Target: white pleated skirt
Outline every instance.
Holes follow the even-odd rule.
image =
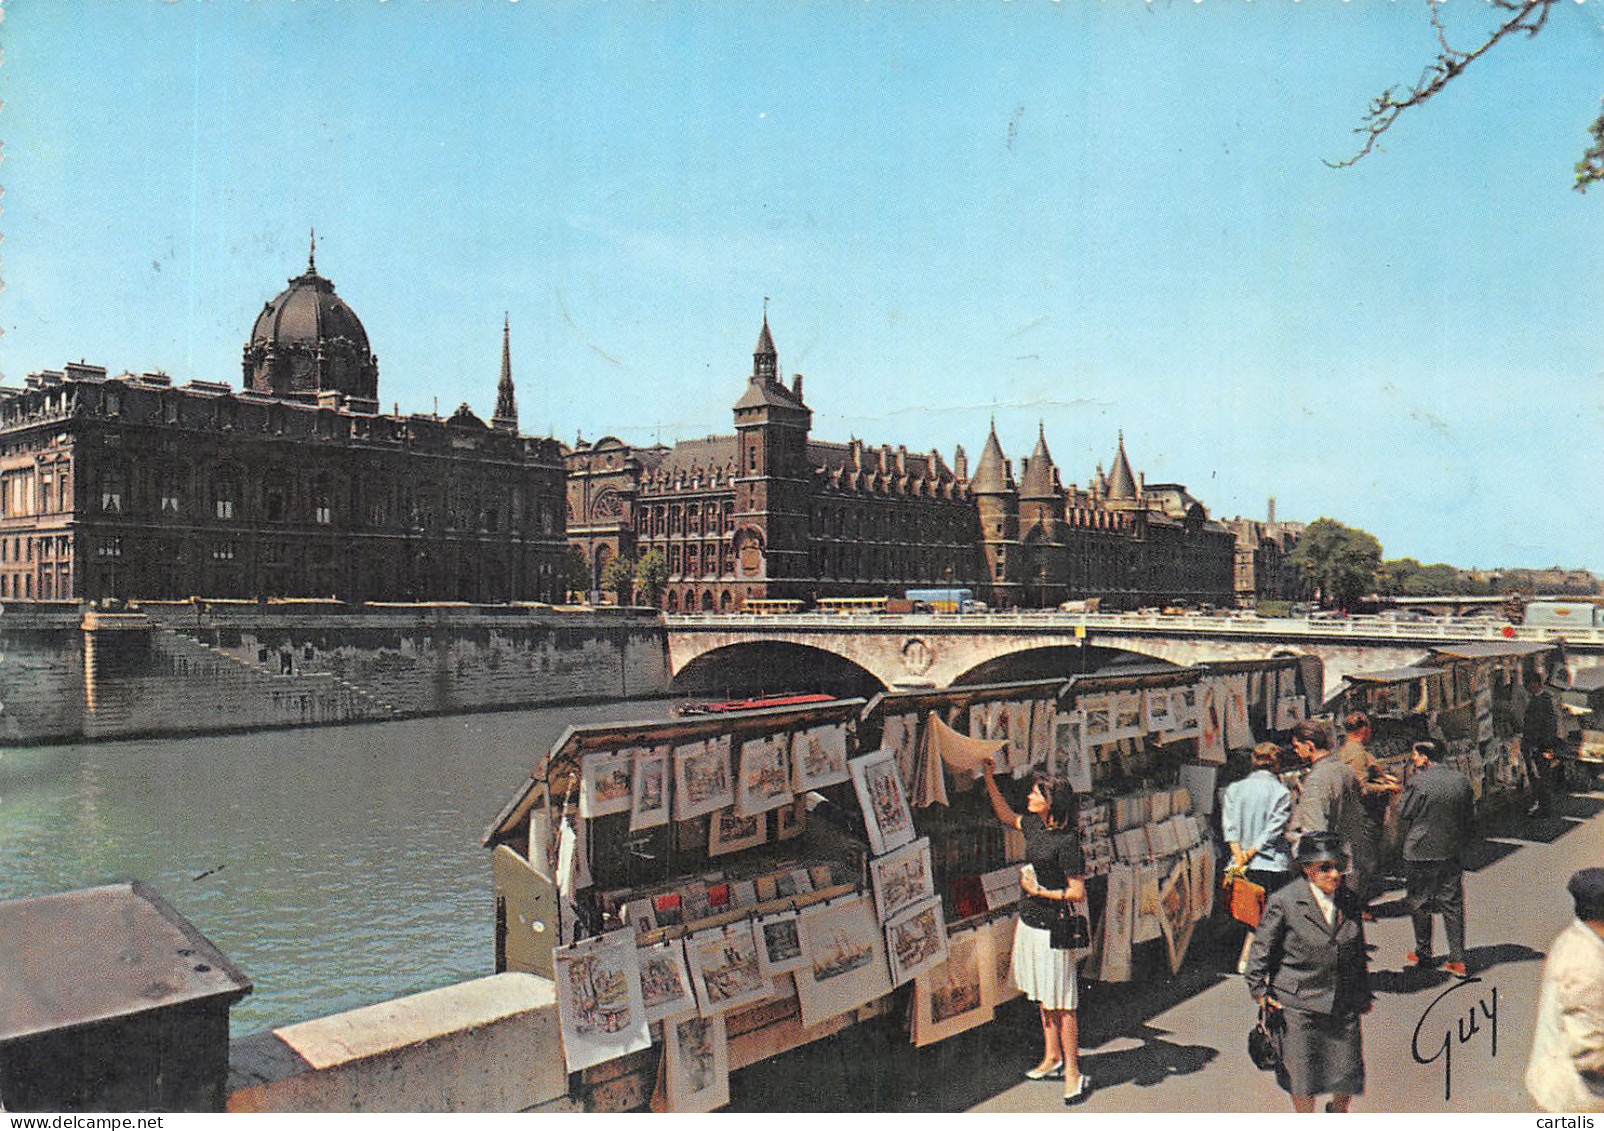
[[[1074,1010],[1078,1008],[1077,962],[1070,951],[1054,949],[1050,944],[1050,931],[1018,923],[1015,930],[1012,957],[1013,977],[1016,985],[1024,995],[1044,1008],[1058,1010]]]

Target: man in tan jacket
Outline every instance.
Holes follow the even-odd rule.
[[[1575,902],[1576,919],[1552,942],[1541,988],[1532,1052],[1526,1075],[1526,1087],[1543,1111],[1555,1112],[1604,1112],[1604,868],[1594,867],[1575,872],[1567,887]]]

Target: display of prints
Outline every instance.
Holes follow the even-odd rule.
[[[788,734],[748,740],[741,744],[739,772],[737,776],[735,809],[741,816],[753,816],[789,803],[793,798],[787,752],[790,742]]]
[[[1032,703],[1027,701],[1004,704],[1010,737],[1009,762],[1016,780],[1029,772],[1036,752],[1031,746],[1032,734]]]
[[[1177,861],[1162,885],[1159,903],[1161,930],[1166,943],[1172,974],[1178,972],[1191,940],[1195,924],[1191,894],[1190,870],[1188,861],[1184,857]]]
[[[1149,859],[1141,862],[1136,866],[1136,884],[1135,911],[1132,923],[1131,939],[1133,943],[1144,943],[1160,937],[1162,932],[1160,901],[1164,873],[1160,860]]]
[[[766,979],[799,969],[808,964],[808,958],[802,947],[798,912],[787,910],[759,917],[755,924],[758,941],[758,950],[761,972]]]
[[[1055,728],[1055,753],[1056,765],[1050,771],[1064,777],[1077,794],[1089,795],[1093,788],[1091,756],[1084,739],[1084,717],[1079,711],[1060,717]]]
[[[1205,842],[1191,850],[1189,857],[1191,868],[1191,888],[1194,905],[1193,909],[1194,921],[1204,921],[1212,914],[1214,883],[1214,856],[1211,846]]]
[[[649,1047],[651,1042],[642,997],[639,962],[634,931],[626,928],[556,949],[553,953],[557,1003],[567,1070],[573,1072]]]
[[[791,804],[774,809],[775,821],[775,831],[774,840],[779,841],[793,839],[802,835],[805,830],[806,804],[804,799],[798,798]]]
[[[1244,749],[1252,747],[1255,741],[1248,717],[1247,680],[1245,675],[1232,675],[1223,680],[1225,692],[1225,722],[1226,742],[1228,749]]]
[[[1205,680],[1200,684],[1198,696],[1199,727],[1198,736],[1198,760],[1204,764],[1225,765],[1226,759],[1225,700],[1227,696],[1223,684],[1216,680]]]
[[[722,1016],[706,1018],[693,1015],[664,1022],[665,1062],[665,1098],[669,1111],[679,1113],[705,1113],[726,1105],[729,1101],[729,1073],[727,1032]]]
[[[1111,697],[1106,694],[1082,696],[1077,703],[1084,714],[1085,724],[1084,738],[1087,743],[1095,745],[1110,742],[1113,738],[1113,719]]]
[[[947,951],[945,924],[940,899],[931,898],[906,910],[885,924],[886,944],[893,985],[902,985],[945,960]]]
[[[1144,733],[1142,722],[1142,693],[1138,690],[1116,692],[1111,695],[1111,707],[1113,716],[1111,738],[1117,739],[1142,737]]]
[[[982,995],[982,971],[989,956],[986,944],[990,930],[983,927],[952,932],[948,937],[946,960],[918,977],[915,984],[912,1038],[915,1047],[924,1047],[990,1021],[995,1014]]]
[[[988,912],[1015,906],[1022,896],[1021,879],[1021,868],[1011,865],[991,871],[981,876],[981,880]]]
[[[1292,730],[1307,717],[1306,702],[1302,695],[1279,699],[1275,703],[1275,718],[1273,730]]]
[[[580,816],[586,819],[628,811],[631,806],[631,777],[635,751],[627,749],[615,752],[585,754],[581,760],[581,787],[579,807]]]
[[[653,749],[641,749],[634,752],[630,831],[638,831],[667,824],[670,814],[669,798],[670,752],[666,746]]]
[[[1126,863],[1117,863],[1110,868],[1105,911],[1100,981],[1113,983],[1128,982],[1131,977],[1131,956],[1136,878],[1135,867]]]
[[[1198,686],[1191,686],[1172,688],[1170,705],[1172,718],[1171,733],[1172,737],[1195,737],[1199,731],[1200,710]]]
[[[808,1028],[889,993],[892,988],[886,959],[884,937],[869,897],[858,895],[806,908],[800,916],[800,933],[808,964],[794,972],[803,1026]]]
[[[698,1007],[705,1017],[767,998],[772,994],[772,982],[762,974],[755,931],[751,920],[742,920],[737,923],[693,934],[686,941],[686,957],[691,971]]]
[[[646,1019],[651,1024],[668,1017],[694,1010],[696,1003],[692,982],[686,963],[681,939],[674,939],[638,948],[641,987]]]
[[[734,786],[730,762],[731,739],[727,736],[680,745],[674,749],[674,808],[676,820],[685,821],[734,804]]]
[[[914,715],[888,715],[883,717],[881,748],[892,755],[899,777],[904,784],[910,784],[914,781],[915,743],[918,718]]]
[[[800,793],[847,781],[850,775],[847,766],[848,745],[846,728],[844,723],[814,728],[796,733],[792,739],[791,756],[794,790]]]
[[[1030,756],[1029,763],[1033,768],[1043,766],[1052,758],[1053,736],[1053,728],[1056,716],[1056,708],[1054,702],[1047,700],[1036,700],[1032,703]]]
[[[935,895],[929,838],[921,838],[886,855],[871,859],[869,865],[878,917],[884,923],[915,903]]]
[[[1021,995],[1013,977],[1012,960],[1014,938],[1017,921],[1016,916],[1008,915],[993,920],[989,926],[985,967],[982,984],[984,999],[988,1007],[994,1008]]]
[[[1173,718],[1171,710],[1171,694],[1168,688],[1154,688],[1142,691],[1143,719],[1143,727],[1148,733],[1170,731]]]
[[[849,766],[869,837],[872,853],[879,856],[908,842],[915,836],[914,826],[894,757],[890,751],[879,750],[850,761]]]
[[[718,856],[764,844],[767,838],[767,816],[761,813],[751,816],[742,816],[731,807],[712,813],[709,824],[708,856]]]
[[[657,929],[658,923],[652,899],[648,897],[627,901],[622,908],[622,921],[634,929],[638,935]]]

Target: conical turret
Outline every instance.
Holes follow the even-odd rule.
[[[1056,470],[1046,443],[1044,425],[1039,423],[1038,442],[1028,461],[1020,483],[1020,494],[1022,499],[1045,500],[1053,498],[1057,493]]]
[[[514,386],[511,373],[510,352],[510,314],[504,319],[504,332],[500,374],[497,391],[497,401],[491,424],[494,428],[513,432],[517,432],[518,420]]]
[[[1109,480],[1107,498],[1112,501],[1137,502],[1138,498],[1136,483],[1123,443],[1123,435],[1122,430],[1119,435],[1119,445]]]
[[[1014,490],[1014,484],[997,436],[993,419],[989,435],[971,482],[971,489],[974,494],[1005,494]]]

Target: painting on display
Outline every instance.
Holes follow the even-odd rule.
[[[632,832],[667,824],[670,814],[669,797],[670,752],[667,747],[637,750],[634,754],[630,828]]]
[[[716,738],[680,745],[674,749],[674,782],[675,820],[684,821],[733,805],[735,798],[730,762],[730,740],[727,735]]]
[[[720,809],[711,815],[709,825],[708,856],[718,856],[765,844],[767,837],[767,816],[761,813],[750,816],[741,816],[732,808]]]
[[[1019,996],[1021,992],[1014,981],[1012,967],[1013,944],[1017,920],[1015,916],[1005,915],[993,920],[987,927],[987,941],[982,981],[983,998],[988,1008],[993,1008]]]
[[[697,1003],[680,939],[672,939],[639,948],[640,981],[647,1023],[655,1023],[668,1017],[694,1010]]]
[[[761,814],[792,801],[788,752],[790,735],[781,735],[748,740],[741,744],[740,770],[736,784],[735,810],[742,816]]]
[[[794,790],[799,793],[822,788],[847,781],[850,775],[847,765],[848,747],[846,726],[842,723],[798,732],[792,739],[791,758]]]
[[[891,992],[883,932],[867,895],[856,895],[804,909],[800,917],[801,941],[809,962],[794,973],[804,1027],[813,1026]]]
[[[931,898],[909,908],[885,923],[887,952],[893,985],[902,985],[944,961],[947,953],[947,938],[940,899]]]
[[[860,806],[864,816],[873,855],[881,855],[911,841],[915,834],[913,821],[893,754],[889,751],[879,750],[850,761],[849,765]]]
[[[1113,718],[1111,737],[1115,739],[1134,738],[1142,737],[1144,733],[1142,722],[1142,693],[1138,690],[1116,692],[1111,695],[1111,705]]]
[[[722,1015],[709,1018],[693,1015],[668,1021],[664,1025],[664,1044],[665,1100],[669,1111],[679,1113],[705,1113],[727,1105],[729,1101],[729,1073],[727,1032]]]
[[[921,838],[901,848],[870,861],[870,870],[878,916],[881,922],[885,922],[914,904],[935,895],[929,838]]]
[[[558,948],[553,953],[557,1001],[567,1070],[571,1073],[648,1047],[651,1043],[642,995],[638,954],[633,929],[624,929]]]
[[[1113,740],[1113,722],[1111,697],[1106,694],[1082,696],[1078,704],[1084,716],[1085,722],[1084,738],[1087,743],[1094,745],[1103,744]]]
[[[915,986],[912,1037],[915,1047],[924,1047],[988,1022],[995,1015],[982,994],[982,973],[990,959],[987,944],[990,929],[983,926],[954,932],[949,935],[946,960],[917,977]]]
[[[755,931],[750,920],[742,921],[695,934],[686,939],[686,957],[690,968],[699,1010],[705,1017],[768,998],[772,991],[771,981],[762,974]]]
[[[580,816],[586,819],[629,811],[631,805],[631,777],[635,751],[627,749],[615,752],[585,754],[581,761]]]
[[[758,950],[761,971],[766,979],[800,969],[808,964],[808,958],[802,947],[798,915],[796,911],[788,910],[759,917],[755,925],[759,945]]]

